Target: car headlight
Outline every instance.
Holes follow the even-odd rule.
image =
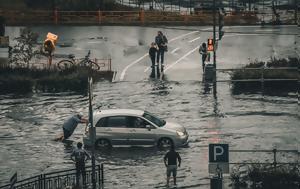
[[[176,131],[177,135],[180,136],[184,136],[185,134],[184,133],[180,131]]]

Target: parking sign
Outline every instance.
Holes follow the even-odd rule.
[[[222,171],[222,173],[229,173],[229,149],[228,144],[209,144],[209,173],[217,173],[218,169]]]

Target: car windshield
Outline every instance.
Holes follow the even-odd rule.
[[[163,127],[166,123],[166,121],[159,118],[153,115],[148,112],[145,111],[145,113],[143,115],[144,118],[150,121],[156,125],[160,127]]]

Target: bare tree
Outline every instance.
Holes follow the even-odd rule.
[[[14,39],[17,41],[17,44],[13,47],[12,52],[13,53],[10,62],[19,66],[25,66],[29,67],[29,63],[32,58],[37,52],[38,51],[34,50],[34,44],[37,44],[38,34],[33,32],[29,29],[27,28],[23,28],[25,29],[21,29],[20,36]]]

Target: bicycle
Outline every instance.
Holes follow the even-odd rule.
[[[57,65],[58,69],[60,70],[64,70],[71,67],[75,65],[77,65],[85,67],[89,67],[94,70],[100,70],[100,66],[95,62],[91,60],[90,61],[89,55],[90,57],[90,50],[89,50],[87,55],[81,60],[78,61],[80,62],[77,62],[74,55],[73,54],[69,55],[69,59],[65,59],[58,62]]]

